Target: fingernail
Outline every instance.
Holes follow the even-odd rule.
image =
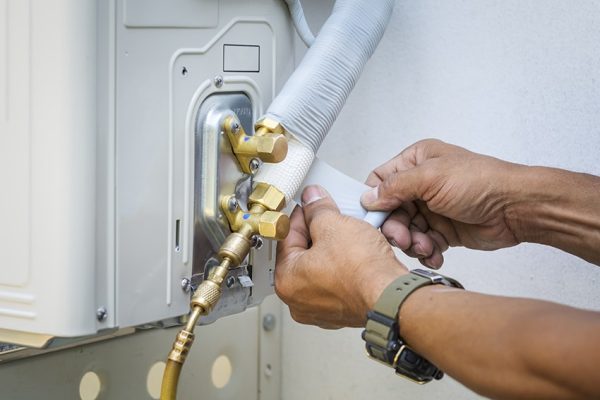
[[[314,202],[322,199],[327,197],[326,193],[320,186],[316,185],[310,185],[305,188],[301,197],[303,207],[304,206],[308,205]]]
[[[418,244],[414,246],[414,251],[417,255],[421,256],[426,257],[427,255],[422,246],[423,245]]]
[[[371,204],[377,200],[378,196],[378,186],[376,186],[376,187],[368,191],[363,193],[361,196],[361,202],[364,206],[365,205]]]

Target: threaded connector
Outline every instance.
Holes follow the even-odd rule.
[[[181,330],[177,335],[175,341],[171,350],[169,354],[168,359],[183,365],[187,357],[189,351],[193,343],[194,339],[194,333],[185,330]]]
[[[192,307],[200,307],[202,311],[201,314],[204,315],[208,314],[217,303],[221,295],[221,289],[220,285],[210,280],[204,280],[199,286],[192,297],[191,302]]]

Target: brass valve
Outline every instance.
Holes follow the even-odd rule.
[[[262,206],[265,210],[280,211],[285,207],[285,195],[280,190],[273,186],[262,182],[258,182],[249,197],[248,203],[251,208],[258,205]]]
[[[231,230],[249,239],[255,234],[271,239],[280,240],[286,237],[289,230],[289,217],[282,212],[266,210],[260,203],[255,205],[247,212],[243,210],[236,204],[235,208],[231,207],[231,203],[232,196],[223,199],[223,208],[230,224]]]
[[[274,121],[266,119],[257,122],[256,127],[256,131],[254,135],[247,135],[237,118],[231,116],[225,119],[223,128],[229,139],[233,150],[240,164],[241,169],[246,173],[254,175],[260,164],[259,160],[270,163],[277,163],[283,161],[287,155],[288,145],[283,129],[280,124]]]
[[[237,232],[250,239],[252,235],[257,234],[271,239],[280,240],[285,238],[289,230],[289,217],[279,211],[285,207],[285,195],[273,186],[262,182],[257,184],[249,197],[248,203],[249,211],[242,210],[239,205],[234,196],[223,197],[221,205],[230,225],[232,232]]]
[[[289,230],[289,218],[279,211],[285,207],[285,195],[273,186],[263,183],[258,183],[249,197],[248,205],[249,211],[242,210],[234,196],[229,196],[222,199],[222,208],[229,222],[232,231],[220,248],[218,253],[221,263],[209,271],[209,276],[198,286],[191,299],[191,311],[185,326],[178,334],[169,355],[163,378],[161,389],[161,400],[175,399],[180,372],[194,340],[194,329],[201,315],[209,314],[221,297],[223,283],[228,274],[230,268],[236,267],[241,264],[248,254],[252,245],[252,237],[257,234],[262,236],[279,240],[285,238]]]

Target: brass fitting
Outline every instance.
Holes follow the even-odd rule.
[[[254,174],[260,164],[258,160],[270,163],[277,163],[286,158],[288,147],[287,139],[283,133],[283,129],[280,124],[270,120],[263,120],[256,124],[259,127],[254,135],[247,135],[237,118],[230,116],[225,119],[223,128],[229,139],[233,150],[240,164],[242,171],[249,174]],[[259,126],[259,123],[264,124]]]
[[[230,225],[231,230],[237,233],[242,237],[249,241],[253,234],[257,234],[271,239],[280,240],[285,238],[289,230],[289,217],[281,212],[268,210],[261,204],[253,204],[248,212],[244,211],[238,205],[233,211],[229,207],[231,195],[222,199],[222,207]],[[236,236],[233,233],[226,241],[223,247],[246,249],[245,244],[242,244],[240,239],[236,239],[236,246],[231,246],[227,243],[231,237],[232,241]],[[247,253],[245,252],[242,260]]]
[[[224,258],[221,264],[210,271],[208,278],[202,281],[194,293],[191,300],[191,305],[193,309],[199,308],[198,315],[208,315],[218,301],[221,295],[221,286],[227,274],[232,263],[229,258]]]
[[[283,134],[285,131],[282,125],[278,122],[274,120],[267,118],[263,118],[256,122],[255,127],[255,134],[258,135],[264,134],[266,133]]]
[[[251,244],[250,238],[253,234],[234,232],[229,235],[221,246],[218,253],[219,257],[223,259],[226,258],[231,260],[233,265],[236,266],[241,264],[246,256],[250,252]]]
[[[186,330],[182,330],[177,333],[176,339],[171,350],[169,354],[168,359],[183,365],[186,359],[194,340],[194,333]]]
[[[275,186],[260,182],[258,182],[249,197],[249,207],[256,205],[262,205],[266,210],[277,211],[281,211],[285,206],[285,195],[278,189]]]

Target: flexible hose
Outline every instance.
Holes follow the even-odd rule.
[[[305,16],[300,0],[285,0],[288,7],[296,30],[299,36],[304,43],[307,47],[311,47],[315,40],[315,38],[306,20]]]
[[[176,400],[179,377],[182,369],[182,364],[176,362],[172,360],[167,360],[166,366],[163,375],[161,390],[160,400]]]
[[[337,117],[369,58],[370,58],[382,37],[393,10],[395,0],[337,0],[331,15],[326,21],[313,44],[266,112],[267,117],[281,123],[285,129],[311,148],[315,153]]]
[[[297,68],[269,107],[266,113],[267,118],[280,122],[291,137],[287,158],[284,162],[277,164],[264,164],[255,179],[259,182],[265,182],[281,189],[285,194],[287,199],[292,199],[299,189],[308,171],[318,149],[342,108],[368,60],[375,50],[385,30],[394,6],[394,0],[337,0],[331,15],[323,26],[314,42]],[[292,146],[293,140],[297,140],[298,146]]]

